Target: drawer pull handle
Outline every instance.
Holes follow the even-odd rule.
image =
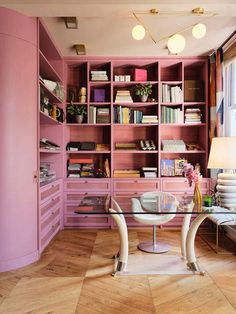
[[[89,183],[87,182],[89,181],[85,181],[85,184]]]
[[[56,213],[54,212],[50,213],[53,215]]]
[[[55,198],[52,198],[51,201],[54,202],[55,200]]]
[[[85,195],[88,195],[88,192],[86,192]]]

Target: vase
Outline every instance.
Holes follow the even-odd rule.
[[[77,115],[76,114],[75,119],[77,123],[82,123],[83,121],[83,115]]]
[[[140,98],[141,102],[146,102],[148,98],[148,95],[140,95]]]
[[[200,183],[196,183],[195,185],[194,192],[194,202],[196,206],[196,210],[200,212],[202,211],[202,195]]]

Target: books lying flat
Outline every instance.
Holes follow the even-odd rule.
[[[163,151],[186,151],[186,146],[183,140],[162,140]]]
[[[109,144],[96,144],[96,151],[106,151],[110,150],[110,148]]]
[[[76,158],[72,159],[69,159],[69,163],[71,164],[88,163],[93,163],[93,159],[89,158]]]
[[[140,171],[138,170],[129,170],[123,169],[125,170],[114,170],[113,177],[140,177]]]
[[[115,145],[115,149],[122,149],[120,150],[124,149],[133,150],[131,149],[135,150],[137,148],[137,144],[135,143],[116,143]]]

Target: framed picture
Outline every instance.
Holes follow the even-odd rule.
[[[184,166],[185,163],[187,163],[187,160],[185,159],[175,159],[174,162],[174,175],[177,176],[183,176]]]
[[[161,176],[174,176],[175,174],[174,164],[174,160],[166,159],[162,159],[161,162]]]

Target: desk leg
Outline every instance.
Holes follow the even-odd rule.
[[[188,205],[187,210],[188,214],[185,214],[183,220],[181,231],[181,252],[183,259],[186,259],[186,242],[187,234],[189,230],[190,222],[192,214],[191,213],[194,206],[194,204],[193,202]]]
[[[125,268],[127,264],[128,260],[128,235],[127,226],[125,221],[126,220],[122,218],[123,214],[117,214],[113,209],[109,209],[109,213],[110,212],[112,217],[115,221],[118,227],[119,234],[120,240],[120,248],[118,256],[117,254],[118,260],[118,261],[116,269],[112,274],[113,276],[117,273],[115,272],[123,271]]]
[[[197,216],[192,223],[187,234],[186,245],[186,253],[187,265],[191,270],[200,272],[201,275],[205,275],[204,274],[203,270],[202,272],[197,262],[194,245],[195,241],[196,234],[199,227],[202,222],[207,218],[208,214],[201,214]]]

